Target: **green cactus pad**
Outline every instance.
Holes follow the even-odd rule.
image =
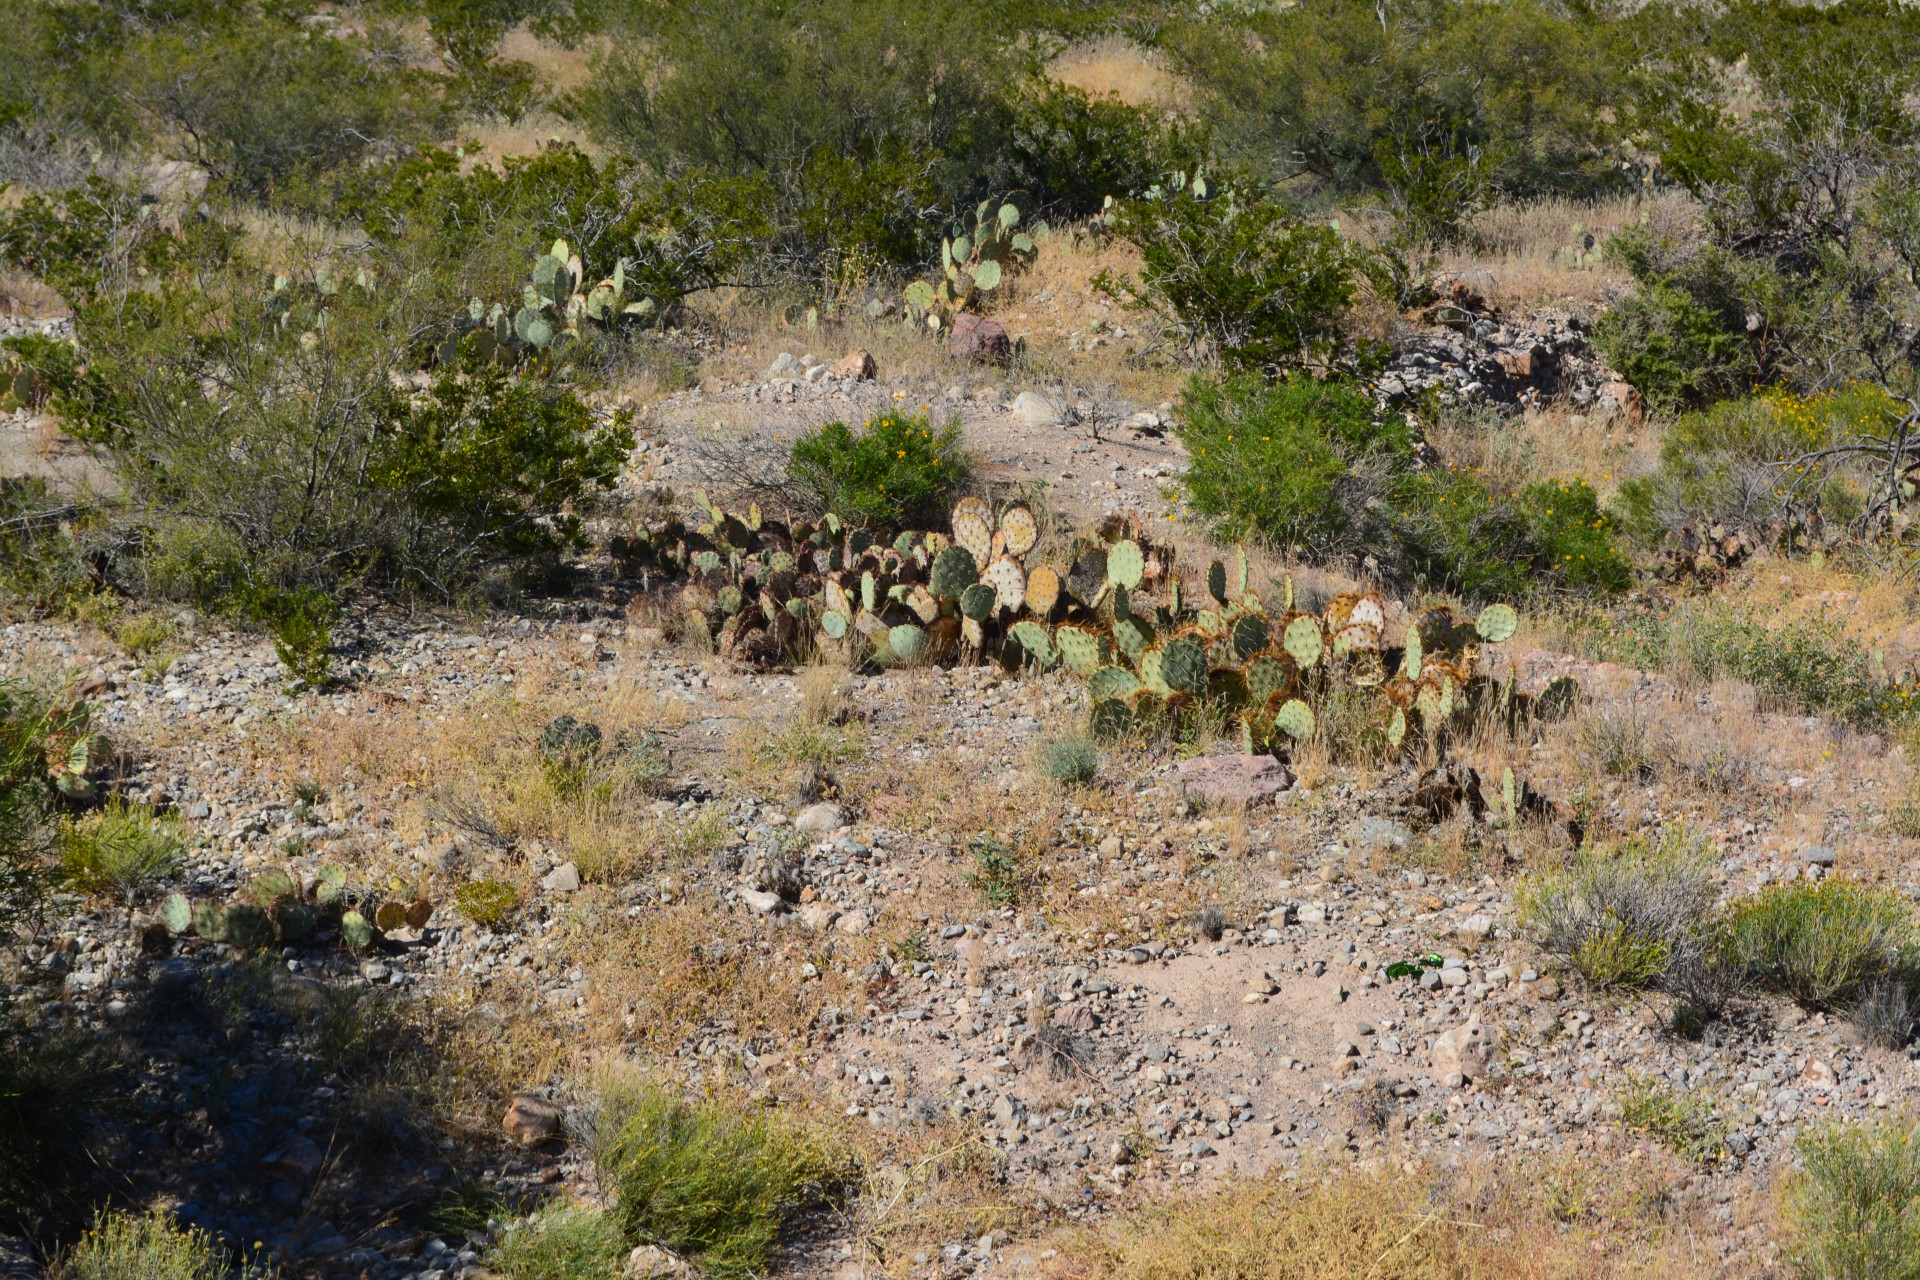
[[[192,928],[196,935],[209,942],[224,942],[227,938],[227,911],[219,905],[209,902],[200,902],[192,906]]]
[[[276,869],[270,869],[257,876],[248,887],[246,895],[259,905],[266,906],[286,897],[297,896],[298,890],[292,879],[286,872]]]
[[[1397,707],[1393,711],[1386,730],[1386,738],[1390,747],[1396,750],[1400,748],[1406,737],[1408,725],[1405,711]]]
[[[1088,727],[1092,736],[1107,741],[1123,738],[1132,728],[1134,720],[1132,709],[1128,702],[1115,699],[1106,699],[1095,702],[1089,714]]]
[[[1305,702],[1295,699],[1284,703],[1275,714],[1274,721],[1276,728],[1295,740],[1300,741],[1310,737],[1315,729],[1315,718],[1311,709]]]
[[[1476,618],[1475,628],[1481,638],[1489,643],[1501,643],[1509,639],[1516,633],[1518,624],[1517,614],[1511,605],[1497,603],[1486,606]]]
[[[1401,674],[1410,680],[1419,680],[1422,671],[1424,654],[1423,643],[1418,626],[1409,626],[1406,635]]]
[[[296,944],[305,940],[316,931],[319,921],[318,912],[310,905],[302,903],[293,903],[274,913],[278,928],[280,941],[289,944]]]
[[[1051,666],[1056,659],[1055,647],[1046,627],[1029,619],[1017,622],[1010,628],[1008,635],[1015,642],[1035,661],[1044,667]]]
[[[1104,548],[1095,546],[1084,549],[1075,560],[1068,574],[1067,586],[1073,595],[1085,603],[1091,603],[1106,587],[1108,580],[1108,554]]]
[[[1298,617],[1288,624],[1283,634],[1283,648],[1302,670],[1310,669],[1320,660],[1324,645],[1318,620],[1310,617]]]
[[[1264,706],[1275,696],[1290,693],[1293,684],[1292,671],[1287,662],[1271,654],[1259,654],[1248,662],[1244,672],[1250,699],[1255,706]]]
[[[1076,674],[1089,677],[1105,660],[1106,646],[1101,636],[1085,628],[1064,623],[1055,631],[1054,642],[1062,661]]]
[[[345,868],[332,864],[326,864],[320,870],[313,889],[314,899],[323,904],[336,902],[344,892],[346,878]]]
[[[964,617],[977,621],[984,621],[992,615],[996,601],[996,591],[993,585],[986,583],[975,583],[961,592],[959,598],[959,610]]]
[[[1137,661],[1141,653],[1153,642],[1155,632],[1147,621],[1131,614],[1116,617],[1112,630],[1112,635],[1117,647],[1131,659]]]
[[[1136,658],[1136,668],[1145,689],[1158,696],[1163,697],[1171,696],[1173,691],[1168,687],[1161,675],[1161,647],[1156,643],[1144,649]]]
[[[957,597],[979,581],[978,565],[974,556],[964,545],[953,545],[942,550],[933,562],[928,586],[935,596],[952,599]]]
[[[1267,648],[1270,640],[1270,622],[1263,614],[1245,613],[1234,619],[1230,627],[1229,636],[1234,657],[1239,661],[1246,661]]]
[[[343,942],[353,951],[362,952],[369,948],[374,940],[374,929],[370,922],[359,912],[350,910],[343,914],[340,921],[340,931]]]
[[[1220,638],[1226,634],[1227,624],[1222,614],[1213,609],[1201,609],[1196,612],[1193,625],[1210,640]]]
[[[1115,585],[1131,591],[1138,587],[1144,575],[1145,563],[1144,554],[1138,544],[1130,540],[1124,540],[1111,545],[1106,554],[1107,579]]]
[[[850,623],[846,615],[829,609],[821,615],[821,629],[831,640],[840,640],[846,636]]]
[[[1503,770],[1502,781],[1502,797],[1505,816],[1510,825],[1517,819],[1517,794],[1516,781],[1513,769],[1509,766]]]
[[[1228,603],[1228,582],[1226,566],[1220,561],[1215,559],[1209,565],[1206,576],[1207,590],[1215,601],[1222,605]]]
[[[900,624],[889,629],[886,639],[894,657],[904,662],[916,661],[925,653],[927,645],[926,634],[921,627],[910,624]]]
[[[1208,697],[1230,710],[1244,707],[1249,701],[1249,688],[1244,675],[1238,670],[1231,667],[1216,667],[1209,672]]]
[[[1143,687],[1139,677],[1133,672],[1124,667],[1109,664],[1098,667],[1088,678],[1088,697],[1096,703],[1110,699],[1129,699]]]
[[[185,934],[193,927],[193,907],[191,902],[181,894],[173,893],[163,899],[159,907],[158,916],[169,932],[176,935]]]
[[[1209,672],[1205,650],[1197,640],[1187,636],[1177,636],[1165,643],[1160,649],[1160,678],[1173,692],[1194,697],[1204,696],[1208,692]]]
[[[244,949],[263,949],[274,944],[279,936],[273,920],[264,909],[247,904],[238,904],[228,909],[226,916],[226,936],[230,943]]]

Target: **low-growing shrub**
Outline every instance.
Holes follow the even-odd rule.
[[[1873,1121],[1836,1121],[1805,1131],[1796,1143],[1800,1167],[1787,1180],[1783,1216],[1787,1255],[1799,1274],[1814,1280],[1916,1280],[1920,1275],[1920,1217],[1913,1208],[1920,1199],[1920,1133],[1911,1117],[1891,1116]]]
[[[1022,884],[1017,854],[997,837],[987,833],[969,840],[967,848],[973,862],[973,869],[964,875],[965,882],[979,892],[988,906],[1000,909],[1014,905],[1019,900]]]
[[[722,1096],[693,1098],[667,1086],[648,1083],[620,1086],[603,1099],[594,1154],[600,1184],[615,1196],[614,1216],[629,1244],[654,1243],[692,1260],[704,1274],[724,1278],[763,1274],[783,1238],[800,1214],[828,1201],[844,1183],[848,1170],[845,1160],[822,1135],[757,1104]]]
[[[1758,894],[1733,904],[1727,915],[1728,957],[1763,988],[1820,1009],[1839,1009],[1873,980],[1909,970],[1920,961],[1920,933],[1912,906],[1899,894],[1834,878],[1816,883],[1800,882],[1770,886]]]
[[[1714,1103],[1698,1094],[1674,1090],[1653,1076],[1632,1073],[1618,1096],[1622,1121],[1630,1129],[1651,1134],[1683,1159],[1705,1162],[1716,1161],[1725,1155],[1728,1126],[1717,1114]]]
[[[497,927],[506,921],[519,904],[519,892],[513,884],[497,880],[488,879],[463,883],[454,892],[454,904],[456,909],[476,923],[489,927]]]
[[[1854,1034],[1862,1044],[1885,1049],[1902,1049],[1909,1043],[1920,1020],[1920,998],[1916,998],[1911,978],[1905,974],[1881,976],[1865,983],[1846,1012]]]
[[[922,526],[943,516],[973,472],[973,461],[963,446],[958,421],[936,429],[927,417],[888,410],[856,430],[841,422],[830,422],[801,437],[793,446],[791,480],[822,510],[859,524],[887,527]]]
[[[102,808],[65,823],[61,838],[61,874],[66,883],[85,893],[134,903],[154,883],[178,867],[184,848],[177,818],[157,814],[150,806],[127,803],[115,797]]]
[[[1047,740],[1039,749],[1036,764],[1037,771],[1045,780],[1064,786],[1083,786],[1094,781],[1100,770],[1100,755],[1091,740],[1083,736]]]
[[[509,1280],[609,1280],[622,1274],[624,1263],[631,1246],[626,1243],[616,1214],[580,1204],[560,1203],[543,1209],[507,1227],[491,1254],[490,1265]]]
[[[143,1215],[101,1212],[57,1272],[59,1280],[226,1280],[230,1265],[224,1249],[208,1233],[178,1223],[168,1215],[158,1213]]]
[[[1455,469],[1430,468],[1407,476],[1395,485],[1389,500],[1390,539],[1401,576],[1412,582],[1477,600],[1512,599],[1541,590],[1599,593],[1619,592],[1629,586],[1633,570],[1614,543],[1611,519],[1600,511],[1596,492],[1579,477],[1534,481],[1504,495],[1491,491],[1477,474]]]
[[[1528,877],[1519,895],[1522,918],[1544,951],[1563,959],[1598,987],[1627,989],[1664,988],[1681,984],[1689,970],[1713,963],[1715,946],[1711,921],[1718,890],[1712,878],[1713,846],[1681,828],[1668,828],[1656,837],[1635,836],[1614,848],[1585,847],[1564,866]]]
[[[57,850],[57,830],[53,821],[50,790],[47,784],[46,742],[56,727],[56,713],[49,700],[22,683],[0,679],[0,932],[6,932],[39,910],[48,881],[46,866],[48,856]]]

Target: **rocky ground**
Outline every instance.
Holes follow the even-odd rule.
[[[1620,1089],[1636,1073],[1707,1100],[1725,1130],[1724,1158],[1694,1165],[1672,1192],[1714,1224],[1727,1254],[1767,1247],[1739,1206],[1765,1189],[1805,1119],[1905,1105],[1920,1082],[1907,1055],[1858,1047],[1838,1024],[1782,1006],[1750,1005],[1697,1041],[1673,1036],[1655,1004],[1597,997],[1547,963],[1517,929],[1514,874],[1564,840],[1565,807],[1586,786],[1585,820],[1617,833],[1683,820],[1719,843],[1727,888],[1864,868],[1920,888],[1918,851],[1879,822],[1893,801],[1886,744],[1761,710],[1740,686],[1695,690],[1535,646],[1512,656],[1530,686],[1572,674],[1590,698],[1581,717],[1649,714],[1674,753],[1650,779],[1596,782],[1575,722],[1525,743],[1477,743],[1464,762],[1497,779],[1501,759],[1518,762],[1562,816],[1519,833],[1477,812],[1464,769],[1441,804],[1417,766],[1385,775],[1166,752],[1110,755],[1095,786],[1062,793],[1034,778],[1033,749],[1078,723],[1078,682],[967,670],[847,674],[838,695],[844,749],[825,781],[754,754],[804,720],[802,676],[741,668],[683,649],[612,598],[568,601],[514,620],[356,614],[337,631],[338,686],[290,694],[269,643],[184,614],[171,662],[129,657],[82,625],[20,622],[0,630],[0,674],[77,679],[116,746],[126,795],[181,815],[193,846],[171,889],[219,898],[271,865],[309,877],[335,862],[367,882],[429,886],[433,917],[359,958],[324,937],[259,962],[154,928],[153,908],[67,901],[57,922],[3,959],[13,1001],[112,1036],[140,1081],[95,1137],[128,1193],[321,1276],[449,1280],[484,1274],[485,1216],[455,1211],[475,1186],[510,1199],[553,1187],[594,1195],[586,1161],[555,1132],[584,1085],[582,1059],[484,1099],[493,1133],[453,1136],[354,1088],[368,1033],[330,1030],[376,990],[604,1055],[633,1052],[683,1075],[822,1103],[866,1131],[968,1133],[992,1151],[1028,1221],[1096,1214],[1146,1194],[1325,1157],[1391,1160],[1412,1172],[1510,1152],[1581,1150],[1640,1160],[1657,1145],[1620,1124]],[[718,443],[765,448],[824,417],[930,404],[959,413],[970,443],[1009,486],[1045,479],[1069,519],[1120,508],[1154,514],[1182,458],[1160,406],[1117,405],[968,372],[946,386],[905,385],[857,360],[839,369],[797,354],[749,385],[673,396],[647,413],[634,484],[698,482]],[[675,856],[588,865],[564,841],[495,831],[457,804],[468,768],[434,735],[519,701],[594,719],[610,706],[644,704],[672,749],[672,777],[640,806],[660,830],[707,833]],[[1534,396],[1566,396],[1598,413],[1629,412],[1566,319],[1504,324],[1436,324],[1401,351],[1387,395],[1437,384],[1518,409]],[[725,1004],[665,1026],[608,939],[686,931],[695,954],[733,953],[800,1015],[790,1027]],[[795,1270],[819,1274],[995,1274],[1035,1260],[1027,1238],[952,1236],[878,1264],[851,1229],[814,1240]],[[997,909],[971,884],[979,814],[1001,814],[1031,883]],[[453,887],[486,874],[522,885],[527,906],[497,931],[466,920],[448,901]],[[1735,785],[1689,773],[1692,742],[1740,743]],[[389,1134],[343,1163],[336,1135]],[[405,765],[381,740],[421,744]],[[362,756],[301,753],[352,741]]]

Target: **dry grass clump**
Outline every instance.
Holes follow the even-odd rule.
[[[1185,109],[1191,96],[1188,85],[1162,67],[1152,55],[1121,35],[1110,35],[1073,46],[1056,57],[1048,69],[1052,78],[1096,97],[1114,96],[1130,106],[1155,106]]]
[[[1502,1169],[1481,1167],[1444,1181],[1385,1168],[1278,1175],[1228,1186],[1213,1193],[1152,1204],[1116,1221],[1064,1233],[1046,1273],[1061,1280],[1508,1280],[1579,1280],[1598,1275],[1669,1280],[1727,1274],[1719,1258],[1692,1248],[1689,1231],[1665,1211],[1657,1177],[1566,1162],[1521,1161]]]
[[[1685,197],[1663,194],[1626,196],[1594,202],[1555,198],[1521,204],[1503,203],[1489,209],[1476,218],[1468,244],[1446,256],[1440,265],[1497,306],[1521,309],[1537,306],[1589,307],[1622,293],[1631,281],[1623,267],[1606,256],[1603,245],[1611,235],[1637,220],[1652,206],[1677,207],[1687,203]],[[1597,263],[1583,256],[1599,249]]]

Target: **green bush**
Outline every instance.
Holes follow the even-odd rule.
[[[116,897],[132,905],[156,881],[178,868],[184,849],[177,819],[156,814],[151,807],[127,803],[115,797],[98,810],[67,822],[62,832],[60,866],[64,881],[81,892],[100,897]]]
[[[1920,1201],[1920,1137],[1911,1118],[1891,1116],[1872,1121],[1835,1121],[1805,1130],[1795,1144],[1800,1166],[1787,1179],[1782,1218],[1786,1236],[1785,1254],[1798,1274],[1810,1280],[1915,1280],[1920,1277],[1920,1216],[1914,1209]]]
[[[509,919],[519,902],[519,891],[510,883],[492,879],[485,879],[461,884],[454,892],[454,906],[464,915],[476,923],[489,927],[497,927]]]
[[[791,1120],[750,1103],[719,1096],[692,1098],[666,1086],[643,1084],[618,1089],[604,1099],[594,1157],[601,1186],[615,1196],[614,1214],[628,1243],[656,1243],[693,1261],[704,1274],[724,1279],[764,1273],[782,1239],[802,1212],[828,1202],[849,1174],[843,1157],[821,1136]]]
[[[1729,958],[1763,988],[1820,1009],[1838,1009],[1876,978],[1912,970],[1920,959],[1920,933],[1911,904],[1898,894],[1831,878],[1823,882],[1774,885],[1733,905],[1727,919]]]
[[[990,834],[983,834],[970,840],[967,846],[974,868],[963,875],[965,882],[980,893],[987,905],[996,909],[1013,906],[1019,901],[1023,885],[1017,854],[997,837]]]
[[[94,519],[93,514],[80,512],[71,503],[56,497],[44,479],[31,476],[0,477],[0,617],[65,613],[94,591],[93,576],[68,521],[75,519],[83,527]]]
[[[1651,1134],[1682,1159],[1710,1163],[1725,1157],[1728,1126],[1716,1113],[1714,1103],[1698,1094],[1675,1091],[1653,1075],[1630,1074],[1626,1085],[1618,1094],[1622,1123],[1631,1130]]]
[[[1328,360],[1340,352],[1343,319],[1354,298],[1362,258],[1333,228],[1308,222],[1264,195],[1210,189],[1203,179],[1155,198],[1124,201],[1108,219],[1115,234],[1137,246],[1142,260],[1139,282],[1103,274],[1096,284],[1135,309],[1152,313],[1180,332],[1191,356],[1235,369],[1271,372],[1309,360]]]
[[[46,860],[57,848],[47,776],[48,745],[61,720],[56,708],[36,691],[16,681],[0,680],[0,931],[9,931],[38,910],[47,885]]]
[[[1652,544],[1685,527],[1703,534],[1714,526],[1765,536],[1777,535],[1786,519],[1816,513],[1830,524],[1841,524],[1858,516],[1864,484],[1853,468],[1835,469],[1813,484],[1795,468],[1780,465],[1807,453],[1858,440],[1867,433],[1884,433],[1899,416],[1897,405],[1880,388],[1851,384],[1830,392],[1803,397],[1777,387],[1681,416],[1663,435],[1659,467],[1622,485],[1615,503],[1623,525],[1644,543]]]
[[[508,1280],[614,1280],[622,1275],[630,1247],[623,1236],[618,1214],[564,1202],[547,1208],[508,1226],[491,1254],[490,1265]]]
[[[1513,599],[1541,590],[1596,593],[1618,592],[1631,584],[1632,568],[1612,542],[1611,520],[1600,511],[1597,493],[1580,478],[1534,481],[1503,497],[1490,491],[1478,474],[1447,468],[1430,468],[1406,476],[1394,487],[1389,499],[1390,533],[1400,571],[1413,581],[1472,599]]]
[[[943,518],[972,473],[973,463],[962,444],[958,421],[935,429],[927,417],[888,410],[855,431],[842,422],[830,422],[802,436],[792,447],[790,479],[821,509],[857,524],[891,527],[929,527]]]
[[[1612,849],[1589,847],[1574,855],[1566,865],[1526,877],[1518,897],[1522,922],[1545,951],[1564,960],[1598,987],[1626,989],[1673,989],[1693,982],[1701,969],[1714,963],[1718,955],[1711,917],[1719,892],[1712,875],[1716,851],[1709,843],[1678,828],[1669,828],[1653,839],[1637,836]]]
[[[101,1212],[57,1272],[59,1280],[224,1280],[230,1272],[226,1253],[209,1233],[179,1225],[165,1214],[136,1215]]]
[[[1359,544],[1363,509],[1410,463],[1415,442],[1404,418],[1394,414],[1376,422],[1373,403],[1351,383],[1295,374],[1271,384],[1257,375],[1242,375],[1218,382],[1194,377],[1184,391],[1177,431],[1189,454],[1189,466],[1180,483],[1189,506],[1216,532],[1228,539],[1256,536],[1315,555],[1335,555]]]
[[[1065,786],[1083,786],[1091,783],[1097,778],[1100,767],[1100,756],[1093,742],[1085,736],[1049,739],[1041,745],[1036,760],[1036,770],[1044,780]]]

